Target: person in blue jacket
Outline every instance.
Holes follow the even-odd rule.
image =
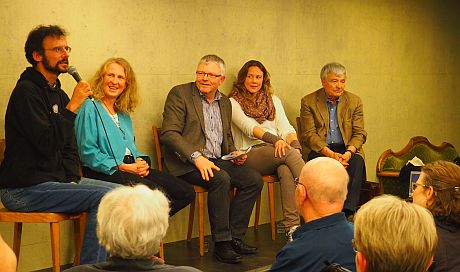
[[[75,122],[75,127],[78,149],[82,165],[83,174],[88,177],[128,185],[143,183],[152,188],[158,188],[166,194],[171,202],[171,208],[170,215],[173,215],[193,201],[195,193],[192,185],[168,173],[151,168],[151,162],[149,157],[139,152],[135,144],[135,137],[133,133],[132,122],[129,113],[133,112],[139,101],[138,89],[135,74],[130,64],[124,58],[110,58],[102,65],[90,81],[93,94],[93,99],[85,101],[78,112]]]

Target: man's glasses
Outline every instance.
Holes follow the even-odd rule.
[[[429,188],[431,186],[423,184],[415,182],[415,183],[412,184],[412,191],[415,191],[418,186],[421,186],[425,188]]]
[[[43,49],[46,51],[54,51],[55,53],[62,54],[65,52],[70,53],[72,49],[70,48],[72,47],[66,46],[64,47],[56,47],[49,49]]]
[[[220,77],[223,75],[217,75],[210,73],[206,73],[201,71],[197,71],[196,73],[197,77],[201,78],[205,78],[207,75],[208,79],[215,79]]]

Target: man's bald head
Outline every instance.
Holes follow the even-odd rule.
[[[314,202],[318,201],[320,202],[339,203],[343,204],[346,198],[348,181],[349,179],[348,174],[342,164],[336,160],[326,157],[319,157],[307,162],[303,168],[300,177],[300,181],[305,187],[308,197]]]

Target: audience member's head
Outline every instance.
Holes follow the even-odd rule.
[[[375,198],[363,205],[358,211],[355,216],[354,222],[355,226],[354,231],[354,247],[357,252],[356,259],[357,272],[389,272],[398,271],[417,272],[426,271],[432,262],[437,243],[437,237],[436,230],[433,218],[430,212],[425,208],[404,201],[394,196],[384,195]]]
[[[0,236],[0,271],[5,272],[15,272],[16,270],[17,264],[17,260],[16,256],[12,250],[5,242],[2,238],[1,234]]]
[[[418,180],[413,186],[413,202],[429,209],[433,215],[440,220],[446,221],[460,226],[460,166],[450,162],[444,161],[437,161],[422,167],[422,172]]]
[[[295,194],[297,207],[304,218],[307,222],[336,213],[341,212],[346,198],[347,193],[348,175],[344,167],[336,160],[326,157],[320,157],[309,161],[305,165],[302,170]]]
[[[168,200],[163,193],[158,190],[152,190],[144,185],[137,185],[133,187],[123,186],[115,189],[106,194],[100,203],[97,217],[98,225],[98,229],[97,233],[101,244],[107,251],[110,255],[127,259],[139,259],[151,257],[159,251],[160,243],[166,234],[168,228],[169,208],[169,204]]]

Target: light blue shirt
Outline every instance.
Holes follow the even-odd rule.
[[[333,103],[326,97],[326,101],[329,113],[329,127],[326,138],[326,143],[329,144],[342,144],[344,143],[340,130],[338,123],[337,111],[338,107],[338,103],[340,102],[340,98],[339,98]]]
[[[118,112],[118,119],[120,127],[116,125],[112,118],[100,102],[95,100],[94,103],[88,98],[78,111],[75,123],[75,131],[79,155],[83,166],[88,167],[95,171],[110,175],[116,171],[116,165],[122,164],[127,147],[131,152],[135,158],[146,155],[140,153],[135,146],[135,138],[133,134],[132,122],[130,116],[126,113]],[[113,155],[109,145],[109,140],[113,151]],[[95,107],[96,106],[100,114],[100,118]],[[107,133],[104,130],[104,126]]]

